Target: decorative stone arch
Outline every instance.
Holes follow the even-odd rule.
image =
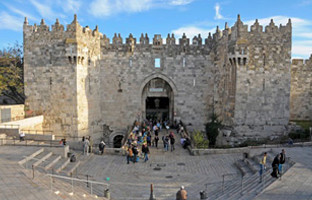
[[[122,137],[122,139],[124,138],[126,133],[118,131],[119,132],[113,132],[109,137],[109,143],[111,146],[111,147],[115,148],[115,143],[114,145],[116,137]],[[122,140],[121,141],[122,143]]]
[[[175,111],[176,106],[174,106],[175,102],[174,100],[177,96],[178,92],[177,93],[177,88],[174,82],[170,78],[163,74],[159,73],[154,73],[154,74],[147,76],[143,81],[140,87],[141,103],[141,115],[143,119],[145,119],[147,110],[146,107],[146,88],[147,84],[153,80],[154,79],[161,79],[169,86],[171,90],[171,94],[169,100],[169,113],[168,111],[170,121],[173,122],[174,118],[176,112]]]
[[[155,73],[151,75],[146,77],[143,81],[140,87],[140,94],[142,94],[143,90],[147,83],[151,81],[151,80],[156,78],[160,78],[164,80],[170,85],[172,89],[174,94],[176,95],[178,94],[177,92],[177,88],[173,81],[170,78],[163,74],[159,73]]]

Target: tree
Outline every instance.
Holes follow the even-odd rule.
[[[9,46],[1,51],[0,49],[0,94],[9,98],[13,100],[17,103],[19,104],[23,104],[25,100],[24,90],[23,69],[23,55],[22,46],[17,43],[13,46]]]
[[[216,139],[218,135],[218,129],[222,127],[222,121],[218,120],[218,117],[214,112],[211,116],[211,120],[210,122],[206,124],[206,131],[207,137],[209,141],[209,145],[214,146],[216,143]]]

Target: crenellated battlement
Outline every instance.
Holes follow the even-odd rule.
[[[190,39],[184,33],[181,38],[176,39],[173,34],[167,36],[164,40],[162,36],[157,34],[150,40],[148,35],[142,33],[139,39],[135,38],[131,33],[124,41],[120,33],[115,33],[111,41],[109,38],[98,31],[98,26],[93,30],[88,27],[82,27],[79,23],[75,14],[74,19],[71,24],[66,25],[66,31],[64,25],[60,24],[58,18],[52,26],[51,31],[49,26],[45,24],[44,20],[41,20],[39,27],[35,23],[33,26],[28,24],[27,18],[25,18],[24,25],[24,40],[31,38],[58,38],[63,37],[63,39],[76,37],[80,38],[83,37],[90,40],[99,39],[98,43],[99,43],[101,47],[108,49],[135,51],[137,47],[141,48],[145,47],[145,49],[158,50],[164,49],[169,46],[175,46],[184,52],[188,52],[188,48],[197,48],[201,49],[204,48],[208,49],[219,44],[221,40],[228,41],[230,46],[237,46],[248,45],[248,40],[257,38],[258,41],[263,41],[268,39],[266,38],[271,38],[269,42],[279,42],[287,35],[291,36],[291,23],[290,19],[285,26],[280,25],[279,27],[274,24],[273,19],[264,29],[259,23],[257,19],[248,31],[248,26],[243,23],[238,15],[236,23],[230,28],[226,22],[224,30],[220,30],[218,26],[216,28],[216,32],[212,34],[210,33],[204,39],[200,34]],[[234,50],[239,48],[228,47],[232,55],[237,54]]]
[[[309,58],[310,59],[293,59],[292,62],[292,70],[296,70],[300,69],[301,70],[299,71],[304,70],[312,71],[312,53]]]

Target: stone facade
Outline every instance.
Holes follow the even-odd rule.
[[[58,135],[80,136],[101,133],[107,128],[113,132],[124,132],[133,122],[146,116],[146,97],[163,96],[170,99],[168,116],[171,121],[180,119],[194,129],[202,130],[210,114],[217,113],[226,125],[235,127],[238,134],[251,134],[262,135],[283,133],[284,126],[288,124],[289,114],[291,49],[291,22],[279,27],[275,26],[273,20],[263,31],[257,20],[249,32],[247,26],[241,21],[239,16],[234,26],[230,28],[226,25],[222,32],[217,26],[217,32],[203,39],[200,35],[193,38],[192,42],[184,35],[176,42],[174,35],[168,35],[164,45],[162,35],[156,35],[151,40],[146,34],[141,36],[138,40],[130,34],[124,43],[120,34],[115,34],[111,43],[109,38],[95,30],[80,26],[75,15],[73,22],[66,29],[56,21],[51,30],[42,20],[41,25],[29,25],[26,18],[24,23],[25,93],[27,97],[26,102],[30,109],[36,112],[44,114],[44,126],[52,130]],[[152,86],[156,80],[162,80],[167,87]],[[154,63],[159,61],[159,67]]]
[[[301,59],[295,59],[292,61],[291,72],[291,87],[290,110],[290,120],[312,120],[312,54],[309,59],[305,61]]]

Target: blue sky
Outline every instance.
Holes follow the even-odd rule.
[[[207,37],[208,32],[215,32],[216,25],[223,29],[226,21],[231,27],[235,22],[239,13],[243,22],[250,25],[254,23],[255,19],[259,19],[260,25],[267,25],[272,17],[277,25],[281,24],[285,25],[290,17],[291,18],[293,27],[292,54],[293,58],[302,58],[307,59],[312,53],[312,0],[212,0],[52,0],[0,0],[0,49],[16,42],[22,43],[22,27],[25,15],[27,16],[30,24],[39,23],[42,18],[45,19],[46,24],[51,25],[55,23],[57,17],[62,24],[69,24],[73,19],[75,12],[78,16],[78,20],[82,26],[88,26],[93,29],[98,25],[101,32],[111,38],[115,32],[120,33],[124,40],[131,33],[138,39],[142,33],[148,33],[150,38],[155,34],[161,34],[164,39],[168,33],[174,33],[177,39],[184,31],[190,39],[191,38],[201,32],[202,37]]]

